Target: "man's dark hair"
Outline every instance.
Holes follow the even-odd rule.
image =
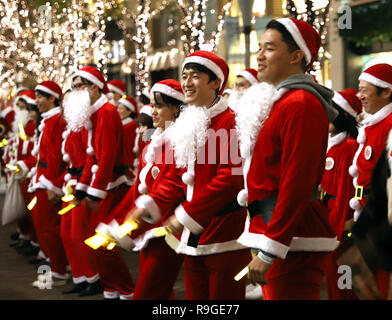
[[[274,29],[280,32],[282,39],[282,41],[286,43],[288,48],[289,52],[292,52],[296,50],[301,50],[297,44],[294,40],[292,36],[287,30],[284,25],[279,22],[276,20],[272,20],[267,24],[266,29]],[[305,58],[305,56],[302,61],[301,66],[301,67],[304,72],[306,69],[307,64]]]
[[[76,79],[74,78],[80,77],[82,83],[90,86],[95,85],[95,84],[88,80],[78,75],[79,76],[75,76],[72,80],[73,81]],[[102,89],[97,85],[99,92],[102,93]]]
[[[150,99],[143,93],[141,93],[141,95],[139,97],[140,102],[144,105],[148,104],[150,103]]]
[[[388,88],[384,88],[377,86],[375,86],[377,95],[379,96],[383,91],[387,89]],[[392,92],[389,98],[392,103]]]
[[[338,115],[334,121],[332,122],[335,127],[336,133],[347,132],[352,138],[356,139],[358,134],[358,123],[356,119],[351,115],[345,111],[339,106],[334,102],[332,100],[332,104],[334,108],[338,111]]]
[[[34,90],[37,92],[41,95],[47,98],[48,99],[53,96],[53,95],[43,91],[39,90]],[[54,104],[56,107],[59,106],[59,100],[60,99],[56,98],[55,97]]]
[[[217,79],[217,75],[213,72],[204,66],[200,64],[196,63],[191,63],[191,62],[184,65],[183,69],[191,69],[202,73],[206,73],[209,77],[209,82],[215,81]],[[220,89],[219,88],[215,90],[215,95],[218,96],[219,94]]]

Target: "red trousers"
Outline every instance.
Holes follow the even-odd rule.
[[[26,208],[26,216],[18,221],[17,222],[18,231],[22,237],[22,238],[27,239],[29,239],[35,243],[38,243],[38,241],[33,222],[32,216],[28,210]],[[21,180],[20,183],[20,187],[26,206],[29,204],[32,198],[32,194],[27,192],[27,191],[29,180]]]
[[[104,291],[104,296],[107,298],[115,298],[119,295],[125,299],[130,297],[134,290],[135,286],[129,270],[118,248],[116,247],[111,251],[101,248],[94,252],[94,260]],[[123,184],[118,187],[109,191],[108,192],[106,197],[100,203],[100,208],[99,212],[91,211],[90,228],[90,236],[95,234],[95,229],[98,224],[110,215],[110,213],[118,204],[127,192],[130,187],[125,184]]]
[[[277,258],[267,273],[266,278],[268,284],[262,286],[263,296],[264,300],[320,300],[321,285],[324,275],[324,266],[330,253],[328,252],[289,252],[284,260]]]
[[[234,280],[234,276],[251,262],[251,255],[248,249],[242,249],[233,251],[201,256],[194,256],[184,255],[184,265],[186,296],[186,300],[241,300],[245,299],[246,276],[238,282]]]
[[[37,202],[32,211],[32,215],[35,229],[37,234],[39,244],[41,249],[50,260],[52,273],[56,276],[61,276],[66,274],[67,259],[60,233],[60,224],[61,218],[58,212],[61,208],[61,205],[54,205],[48,200],[47,191],[39,188],[34,194],[37,198]]]
[[[95,267],[94,258],[94,253],[83,241],[88,238],[89,232],[89,224],[90,214],[89,209],[85,206],[78,206],[61,216],[61,236],[68,260],[71,267],[74,283],[80,283],[86,281],[90,283],[98,280],[98,274]],[[63,207],[67,206],[69,203],[64,203]]]
[[[140,251],[139,276],[134,293],[133,300],[168,300],[175,297],[174,295],[173,288],[183,262],[183,255],[177,253],[168,246],[163,238],[157,238],[149,241],[148,245],[144,249]]]

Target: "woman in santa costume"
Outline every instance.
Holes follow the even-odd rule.
[[[253,133],[244,135],[239,131],[240,140],[248,140],[241,149],[241,153],[245,158],[244,170],[245,188],[238,196],[239,203],[248,208],[249,218],[246,222],[245,230],[238,240],[242,244],[255,249],[258,253],[248,265],[248,277],[253,284],[258,283],[263,284],[263,299],[319,299],[324,272],[324,264],[330,252],[339,244],[328,222],[328,214],[326,209],[318,199],[317,188],[321,180],[325,165],[325,157],[328,139],[328,122],[334,120],[338,112],[331,106],[332,91],[315,83],[312,76],[304,74],[313,64],[320,46],[320,35],[307,23],[289,17],[270,21],[260,41],[260,49],[257,56],[258,66],[258,78],[276,87],[276,92],[265,91],[249,97],[250,103],[259,103],[258,119]]]
[[[108,91],[105,79],[100,71],[93,67],[87,66],[77,71],[73,78],[73,91],[69,95],[79,94],[80,124],[86,128],[87,136],[86,163],[76,186],[74,205],[85,205],[92,210],[89,232],[92,236],[97,225],[105,219],[110,219],[110,213],[121,200],[128,190],[126,174],[129,170],[125,156],[123,140],[123,129],[120,117],[115,107],[109,103],[105,95]],[[104,289],[104,297],[108,299],[132,299],[134,284],[127,266],[119,250],[115,248],[109,251],[101,248],[94,252],[95,261],[101,284]]]
[[[128,97],[124,97],[119,100],[117,108],[122,121],[123,127],[124,146],[126,154],[127,164],[129,168],[127,175],[129,179],[129,184],[132,186],[135,175],[133,171],[136,154],[134,151],[135,146],[137,142],[137,131],[138,125],[136,120],[137,114],[137,105],[136,101],[133,97],[129,96]]]
[[[370,183],[371,175],[376,163],[385,147],[388,134],[392,126],[392,66],[388,64],[377,64],[368,68],[362,72],[359,78],[359,97],[361,101],[365,112],[369,114],[362,122],[357,139],[359,146],[353,160],[353,164],[349,169],[350,174],[353,178],[353,182],[355,189],[355,196],[350,201],[351,208],[355,210],[354,215],[354,221],[358,219],[362,209],[367,201],[370,188]],[[388,291],[389,275],[381,269],[377,274],[379,286],[383,297],[386,297]]]
[[[243,185],[243,181],[240,168],[242,163],[238,153],[238,142],[235,131],[235,115],[221,95],[227,82],[229,69],[225,61],[208,51],[196,51],[186,58],[183,67],[181,82],[186,104],[170,130],[169,142],[173,145],[175,162],[167,173],[159,178],[151,192],[138,198],[136,202],[137,207],[131,214],[131,218],[139,220],[141,216],[150,216],[152,221],[157,222],[167,214],[172,214],[165,223],[174,234],[170,233],[165,238],[169,246],[179,254],[184,254],[184,263],[186,294],[187,299],[244,299],[246,279],[236,282],[233,276],[250,261],[250,252],[236,241],[241,232],[241,226],[245,221],[246,214],[235,202],[235,196]]]
[[[153,124],[156,129],[145,149],[144,153],[140,155],[139,160],[138,174],[134,185],[114,211],[114,215],[119,216],[108,225],[101,225],[98,229],[108,232],[115,236],[115,232],[113,228],[122,223],[130,209],[134,207],[135,200],[142,195],[148,195],[161,175],[165,175],[173,161],[172,155],[167,145],[167,137],[184,101],[184,96],[179,81],[168,79],[155,83],[151,90]],[[161,226],[166,217],[162,217],[157,223],[152,224],[141,220],[138,227],[125,239],[128,250],[132,249],[140,252],[139,275],[134,294],[133,300],[148,299],[165,299],[174,298],[172,290],[183,261],[183,256],[178,254],[167,245],[163,237],[157,237],[153,229]],[[166,159],[172,160],[166,165]]]
[[[352,183],[352,179],[348,171],[358,147],[356,140],[358,133],[358,128],[357,117],[362,111],[362,106],[360,101],[357,96],[357,91],[353,89],[346,89],[342,91],[335,91],[333,99],[333,106],[337,109],[339,113],[336,119],[329,125],[329,136],[325,169],[321,183],[321,201],[328,207],[329,221],[341,244],[336,250],[332,252],[326,265],[326,275],[328,295],[330,300],[351,300],[357,298],[352,290],[338,287],[338,280],[340,275],[338,271],[337,257],[341,254],[342,245],[347,241],[348,233],[345,227],[346,221],[353,218],[353,211],[349,205],[349,201],[354,195],[354,188]]]

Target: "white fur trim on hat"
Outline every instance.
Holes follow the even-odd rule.
[[[199,56],[189,56],[184,61],[182,69],[184,69],[184,66],[189,63],[196,63],[204,66],[216,74],[216,75],[221,81],[220,85],[220,89],[221,89],[224,83],[225,79],[224,74],[220,67],[212,61],[209,59]]]
[[[58,98],[60,97],[59,93],[57,93],[53,91],[45,86],[41,85],[37,85],[35,88],[35,90],[39,90],[47,93],[54,96],[54,97]]]
[[[245,70],[243,70],[236,75],[237,77],[240,76],[244,77],[247,81],[249,81],[252,85],[258,83],[258,80],[249,72]]]
[[[295,23],[289,18],[280,18],[275,20],[282,24],[283,24],[287,30],[292,36],[294,40],[299,47],[300,49],[304,51],[306,63],[308,64],[312,61],[312,56],[310,51],[300,31]]]
[[[151,90],[151,92],[159,92],[183,102],[185,101],[185,95],[180,92],[167,85],[159,83],[155,83],[157,84],[154,84]]]
[[[376,86],[383,88],[388,88],[392,89],[392,84],[382,80],[366,72],[362,72],[359,78],[359,80],[363,80],[368,82]]]
[[[357,117],[357,113],[351,106],[348,102],[339,92],[335,91],[334,94],[333,98],[332,100],[339,106],[355,118]]]
[[[140,114],[142,113],[146,114],[151,117],[152,117],[152,113],[151,108],[152,110],[151,106],[147,105],[145,105],[141,108],[140,113]]]
[[[113,91],[119,94],[124,95],[127,93],[124,91],[123,91],[117,87],[109,83],[107,85],[109,90],[112,91]]]
[[[135,106],[127,100],[123,98],[122,97],[119,101],[119,103],[121,103],[122,104],[133,112],[135,112]]]
[[[104,85],[104,83],[100,81],[97,77],[93,76],[91,73],[81,70],[79,70],[75,73],[74,77],[79,76],[88,80],[94,84],[95,84],[101,89],[103,89]]]

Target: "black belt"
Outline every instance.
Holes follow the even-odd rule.
[[[48,168],[47,167],[47,162],[44,162],[39,160],[38,163],[38,167]]]
[[[277,194],[261,200],[256,200],[251,203],[248,207],[248,211],[250,218],[252,218],[257,215],[261,216],[264,222],[268,225],[271,219],[273,214],[273,210],[275,209],[277,202],[278,198],[278,194]],[[315,190],[312,195],[310,199],[310,201],[319,199],[317,190]]]
[[[70,174],[75,176],[79,179],[81,177],[84,167],[71,167],[73,168],[68,168],[67,170]]]
[[[218,211],[217,216],[222,216],[232,212],[235,212],[240,210],[243,208],[238,204],[237,200],[234,200],[225,207],[219,212]],[[199,238],[200,240],[200,235],[198,235],[191,233],[188,239],[187,245],[195,248],[198,246]]]

